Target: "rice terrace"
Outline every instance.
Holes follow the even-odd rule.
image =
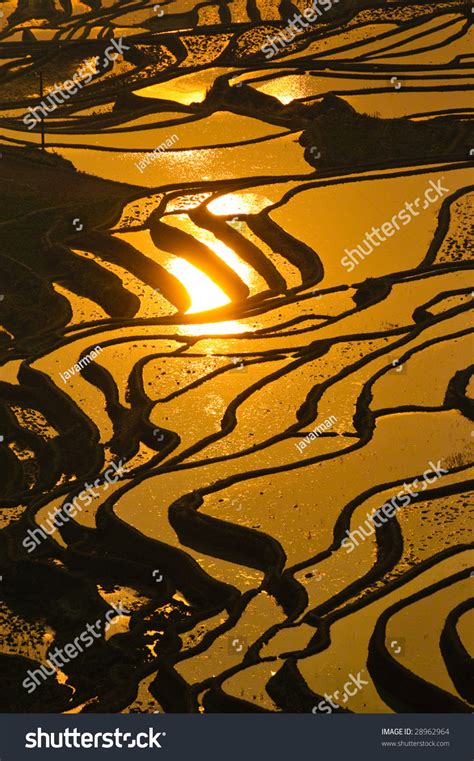
[[[1,0],[0,5],[0,517],[0,713],[85,713],[472,713],[474,633],[473,467],[474,422],[473,325],[474,71],[472,6],[455,0],[404,2],[381,0],[161,0]]]

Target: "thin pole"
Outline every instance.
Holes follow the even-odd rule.
[[[44,115],[42,111],[41,116],[41,148],[44,153],[45,150],[45,134],[44,119]],[[40,81],[40,98],[42,102],[44,94],[43,87],[43,77],[42,72],[39,73]]]

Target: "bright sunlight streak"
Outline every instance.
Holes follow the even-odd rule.
[[[190,314],[208,310],[223,306],[232,301],[212,279],[184,259],[180,258],[175,258],[170,262],[168,267],[169,271],[179,279],[188,292],[191,298],[191,305],[186,313]]]

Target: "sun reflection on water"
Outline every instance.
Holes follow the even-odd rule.
[[[191,335],[195,336],[210,335],[218,336],[225,335],[231,335],[250,331],[248,327],[242,324],[237,320],[227,320],[229,321],[224,321],[205,323],[200,323],[184,325],[180,325],[179,332],[184,335]]]
[[[190,314],[201,312],[228,304],[231,300],[217,284],[208,276],[185,259],[176,257],[168,264],[168,270],[179,279],[186,289],[191,299],[191,304],[186,313]]]
[[[249,287],[250,291],[257,290],[259,285],[264,287],[264,283],[258,283],[259,278],[257,276],[254,269],[246,262],[228,245],[222,240],[218,238],[210,231],[200,227],[191,220],[185,215],[175,215],[167,218],[167,223],[182,230],[211,249],[233,272],[237,274],[244,283]],[[206,295],[206,309],[223,306],[222,298],[217,301],[215,292],[208,292]],[[202,311],[202,308],[191,310],[194,311]]]
[[[185,314],[193,314],[202,313],[205,320],[205,313],[231,303],[231,300],[217,284],[207,275],[184,259],[174,258],[169,262],[168,270],[180,280],[186,289],[191,299],[191,304]],[[237,320],[220,321],[191,324],[180,326],[180,333],[187,335],[221,335],[245,332],[249,329]]]
[[[256,193],[244,191],[240,193],[228,193],[213,199],[207,205],[208,211],[217,216],[227,216],[233,214],[254,214],[258,213],[268,205],[273,202],[264,195],[260,195]]]

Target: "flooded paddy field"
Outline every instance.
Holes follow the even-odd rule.
[[[333,711],[360,713],[472,713],[474,640],[472,500],[474,427],[472,223],[474,135],[472,7],[455,2],[397,3],[328,0],[310,22],[305,0],[240,2],[48,1],[0,3],[0,654],[0,712],[141,712],[326,712],[325,693],[334,696]],[[360,675],[358,691],[334,697],[351,675]]]

